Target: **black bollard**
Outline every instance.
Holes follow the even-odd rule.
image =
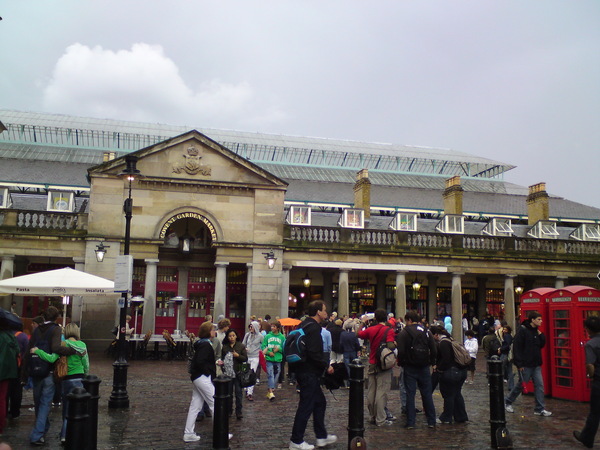
[[[88,406],[91,396],[84,388],[78,387],[72,390],[67,396],[69,402],[67,414],[67,423],[65,449],[70,450],[78,450],[87,449],[86,425],[89,417],[88,412]]]
[[[348,449],[352,449],[352,442],[355,437],[364,437],[364,367],[359,358],[353,360],[350,366],[350,376],[349,380],[350,384],[349,401],[348,434]]]
[[[97,450],[98,413],[99,395],[99,386],[101,381],[96,375],[87,375],[83,380],[83,385],[85,389],[91,396],[88,405],[88,413],[89,417],[87,421],[86,432],[88,443],[86,450]]]
[[[504,392],[503,377],[502,362],[498,357],[494,356],[488,360],[488,373],[490,401],[491,446],[495,449],[512,449],[512,441],[506,426]]]
[[[232,378],[224,375],[220,375],[212,381],[215,386],[213,426],[213,449],[218,450],[229,450],[229,422],[228,401],[230,397],[230,385],[233,381]]]

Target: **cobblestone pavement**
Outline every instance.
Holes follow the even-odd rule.
[[[131,361],[128,372],[128,389],[130,408],[126,410],[110,410],[107,405],[112,388],[112,361],[100,354],[91,356],[91,373],[101,377],[98,440],[98,449],[212,449],[212,418],[196,423],[196,431],[203,439],[190,445],[183,442],[183,430],[191,395],[191,386],[184,361]],[[364,434],[368,449],[490,449],[489,396],[483,360],[480,356],[474,384],[462,387],[470,420],[467,424],[438,425],[436,429],[427,428],[423,414],[418,414],[416,430],[406,430],[400,412],[399,391],[390,391],[388,406],[398,418],[393,425],[379,428],[369,424],[366,416]],[[276,392],[276,400],[270,403],[266,398],[265,373],[261,384],[255,388],[255,402],[244,401],[243,420],[230,419],[230,432],[234,435],[230,442],[230,449],[287,449],[297,402],[295,388],[286,384]],[[517,400],[514,414],[507,413],[507,426],[513,438],[515,448],[584,448],[572,439],[572,430],[581,428],[588,411],[588,404],[547,398],[546,408],[554,413],[552,417],[546,418],[533,415],[533,396],[526,396]],[[348,448],[347,430],[349,390],[342,389],[326,394],[328,405],[326,417],[328,432],[338,435],[339,441],[328,448],[341,450]],[[8,422],[3,439],[15,449],[29,448],[28,437],[35,415],[27,409],[33,404],[31,390],[24,393],[22,417]],[[46,439],[46,448],[60,448],[58,436],[61,417],[60,407],[54,407],[51,416],[52,425]],[[441,412],[442,399],[438,389],[433,396],[437,413]],[[315,442],[311,418],[305,439],[311,444]]]

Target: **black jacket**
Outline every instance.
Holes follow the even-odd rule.
[[[518,368],[527,367],[537,367],[542,365],[542,359],[541,350],[545,345],[545,335],[538,332],[538,328],[531,327],[531,320],[525,320],[519,328],[513,340],[513,357],[514,363]]]
[[[413,324],[405,326],[402,331],[398,334],[396,338],[398,353],[398,361],[401,366],[409,365],[410,367],[415,365],[411,362],[412,352],[411,348],[414,337],[417,333],[426,333],[429,350],[429,365],[436,365],[437,355],[437,346],[433,336],[429,330],[419,323],[413,323]]]
[[[211,379],[216,377],[216,366],[214,350],[209,340],[197,340],[194,344],[194,355],[192,359],[190,379],[193,381],[203,375],[210,376]]]
[[[290,370],[296,373],[312,373],[321,376],[329,366],[329,361],[326,362],[323,351],[323,341],[321,335],[321,325],[315,321],[312,317],[307,317],[300,325],[304,330],[305,334],[306,352],[306,363],[298,363],[290,365]]]
[[[341,345],[340,338],[343,330],[341,326],[339,325],[334,324],[333,326],[326,328],[330,331],[332,340],[332,351],[338,353],[342,353],[343,351],[341,347]]]
[[[233,357],[233,367],[235,374],[239,373],[242,365],[244,363],[248,361],[246,346],[242,343],[237,340],[232,348],[229,342],[226,342],[227,338],[225,338],[223,343],[221,360],[225,360],[226,353],[235,351],[240,356],[236,357]]]
[[[37,346],[38,340],[41,340],[46,333],[51,333],[48,337],[51,353],[55,353],[64,356],[69,356],[77,353],[74,349],[68,346],[61,346],[61,340],[62,330],[60,326],[53,322],[49,323],[43,323],[34,331],[29,342],[28,348],[25,353],[21,368],[21,380],[26,381],[29,376],[29,362],[31,358],[30,349]]]

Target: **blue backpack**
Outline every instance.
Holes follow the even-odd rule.
[[[305,333],[302,327],[292,331],[291,331],[286,338],[284,345],[284,354],[286,362],[292,364],[306,361],[306,352]]]

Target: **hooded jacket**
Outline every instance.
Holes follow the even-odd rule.
[[[530,368],[537,367],[542,365],[542,359],[541,350],[545,345],[546,340],[544,333],[538,333],[538,328],[531,325],[531,319],[523,321],[516,334],[513,341],[513,352],[514,364],[519,368],[526,367]]]
[[[242,342],[246,347],[248,358],[258,358],[264,336],[260,332],[260,324],[256,321],[252,321],[251,325],[254,331],[253,333],[249,332],[245,334]]]

